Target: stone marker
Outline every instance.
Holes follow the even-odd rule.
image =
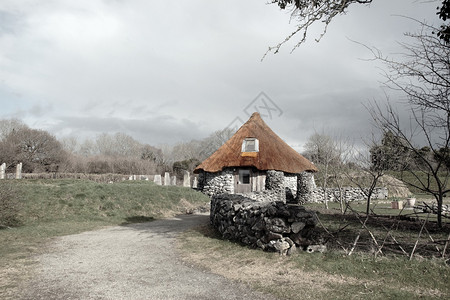
[[[192,188],[195,189],[197,189],[198,184],[197,177],[194,177]]]
[[[183,187],[190,187],[190,173],[188,171],[184,171],[183,183]]]
[[[154,178],[154,183],[158,185],[162,185],[162,180],[161,175],[157,174],[159,175],[155,175]]]
[[[6,165],[6,163],[3,163],[0,167],[0,179],[5,179]]]
[[[164,184],[165,186],[169,186],[170,184],[170,176],[169,172],[165,172],[164,180]]]
[[[171,179],[171,185],[175,186],[176,184],[176,178],[177,180],[176,176],[172,176]]]
[[[20,164],[17,164],[16,171],[16,177],[14,178],[18,179],[22,179],[22,163],[18,163]]]

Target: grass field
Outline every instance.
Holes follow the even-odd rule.
[[[209,198],[191,189],[173,186],[157,186],[151,182],[145,181],[127,181],[111,184],[105,184],[84,180],[9,180],[0,182],[1,185],[8,184],[18,193],[19,201],[21,205],[19,216],[20,226],[12,228],[0,230],[0,299],[6,298],[9,293],[10,297],[19,282],[32,275],[27,271],[29,266],[33,264],[32,255],[40,252],[50,238],[58,236],[72,234],[112,225],[148,221],[158,218],[184,213],[188,210],[209,203]]]
[[[335,248],[323,253],[309,253],[302,251],[288,257],[255,249],[251,249],[238,243],[224,240],[209,226],[203,226],[184,233],[179,240],[179,249],[183,252],[185,261],[239,282],[245,283],[262,292],[272,294],[281,299],[439,299],[450,299],[450,266],[443,259],[431,258],[425,258],[419,255],[410,261],[407,256],[388,253],[376,257],[371,253],[359,250],[348,257],[341,249]],[[405,236],[411,235],[409,239],[413,241],[418,234],[407,230]],[[351,236],[354,241],[354,230],[350,227],[344,234]],[[330,215],[328,218],[321,214],[324,223],[333,223]]]
[[[187,261],[234,280],[248,284],[257,289],[287,299],[378,299],[441,299],[450,298],[450,268],[445,260],[436,258],[436,254],[422,244],[430,241],[427,233],[421,237],[417,254],[411,262],[405,255],[387,251],[388,245],[382,255],[375,257],[371,251],[370,237],[364,230],[360,244],[353,255],[347,257],[337,244],[330,244],[328,253],[310,253],[302,252],[290,257],[281,257],[276,254],[248,248],[239,244],[221,239],[212,228],[206,225],[184,233],[179,240],[179,249]],[[33,276],[34,255],[45,252],[46,243],[54,237],[95,229],[105,226],[147,221],[180,213],[209,202],[209,198],[193,190],[179,187],[161,187],[149,182],[137,182],[127,181],[111,184],[104,184],[83,180],[12,180],[0,183],[12,184],[18,195],[22,206],[19,215],[20,226],[9,229],[0,229],[0,299],[13,299],[19,282]],[[338,231],[346,222],[350,224],[338,235],[348,238],[344,242],[350,245],[361,228],[358,219],[340,216],[338,203],[330,203],[330,210],[323,210],[323,204],[308,204],[308,209],[320,210],[319,219],[332,232]],[[410,251],[412,244],[416,241],[421,222],[398,222],[394,217],[391,223],[381,223],[385,226],[397,225],[395,232],[399,242],[406,243],[405,250]],[[400,211],[390,209],[390,200],[373,202],[372,207],[376,214],[397,216]],[[375,217],[368,225],[380,243],[387,234]],[[429,227],[430,235],[440,240],[447,239],[448,225],[446,231],[438,232]],[[351,207],[356,211],[365,211],[365,203],[354,203]],[[404,210],[401,214],[410,214],[412,210]]]

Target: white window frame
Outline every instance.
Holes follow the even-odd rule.
[[[256,138],[245,138],[243,141],[241,151],[244,152],[259,152],[259,140]],[[254,148],[253,150],[249,150],[248,147],[248,142],[250,141],[254,142]]]

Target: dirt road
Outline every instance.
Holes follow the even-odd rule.
[[[208,222],[209,215],[189,215],[170,219],[160,220],[148,223],[120,226],[57,238],[38,259],[38,264],[35,278],[23,288],[23,299],[273,299],[252,291],[246,286],[231,282],[223,277],[205,272],[185,264],[179,259],[174,244],[177,234],[193,226]]]

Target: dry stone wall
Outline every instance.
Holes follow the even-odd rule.
[[[341,189],[335,188],[326,188],[326,195],[327,201],[339,201],[340,197],[347,202],[356,201],[361,201],[367,199],[367,198],[363,191],[359,188],[346,187]],[[314,202],[325,202],[325,194],[323,188],[316,188],[310,193],[310,197],[309,201]],[[388,192],[387,188],[381,187],[374,189],[371,199],[386,199],[388,196]],[[364,191],[367,192],[367,189]]]
[[[317,217],[315,213],[307,210],[303,207],[298,205],[287,204],[281,201],[256,201],[242,195],[223,194],[214,196],[211,201],[211,212],[210,217],[211,223],[222,235],[226,239],[235,240],[256,248],[257,247],[265,250],[278,252],[284,255],[294,253],[298,248],[305,249],[314,249],[308,246],[320,244],[323,242],[315,229],[317,222]]]

